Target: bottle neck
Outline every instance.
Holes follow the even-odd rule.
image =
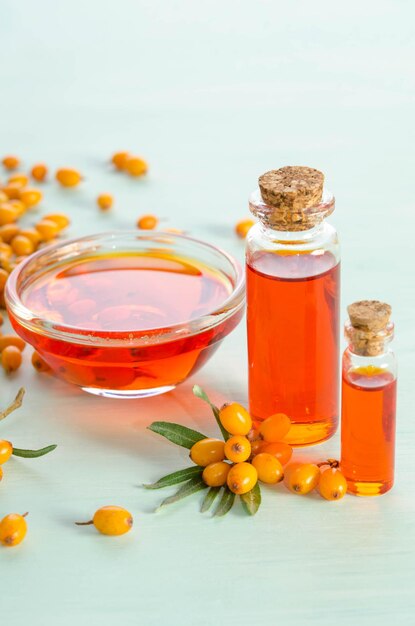
[[[363,357],[374,357],[381,356],[391,351],[389,345],[393,338],[394,334],[394,325],[391,321],[386,327],[375,332],[354,327],[348,322],[345,326],[345,336],[348,343],[348,350],[355,355]]]
[[[297,244],[308,243],[322,236],[325,228],[325,223],[323,219],[321,222],[306,230],[297,231],[279,230],[278,227],[274,227],[263,221],[260,222],[261,235],[276,243],[289,244]]]

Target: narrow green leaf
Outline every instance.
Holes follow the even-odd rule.
[[[222,487],[211,487],[205,496],[200,509],[201,513],[208,511],[216,498],[221,488]]]
[[[54,444],[37,450],[21,449],[13,447],[13,451],[12,454],[18,457],[29,458],[35,458],[43,456],[56,449],[57,445]]]
[[[194,494],[203,489],[207,488],[206,484],[200,476],[196,476],[181,486],[177,492],[174,495],[164,499],[156,510],[156,512],[165,506],[172,504],[189,496]]]
[[[208,396],[204,390],[198,385],[194,385],[193,390],[194,395],[200,399],[208,403],[212,410],[213,414],[220,429],[223,437],[226,442],[230,435],[224,428],[221,423],[219,416],[219,408],[211,402]]]
[[[220,501],[213,515],[215,517],[220,517],[226,515],[231,509],[234,503],[235,499],[235,494],[231,492],[228,488],[225,488]]]
[[[242,504],[246,512],[250,515],[255,515],[259,508],[261,503],[261,493],[259,484],[257,483],[252,490],[240,496]]]
[[[165,476],[161,478],[156,482],[152,484],[144,484],[143,486],[147,489],[158,489],[177,484],[181,483],[188,480],[193,477],[201,475],[204,469],[196,465],[188,468],[174,472]]]
[[[148,429],[166,438],[176,444],[189,449],[197,442],[203,439],[207,438],[207,436],[197,431],[190,429],[179,424],[171,423],[170,422],[156,421],[151,424]]]

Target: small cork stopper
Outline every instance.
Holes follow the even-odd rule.
[[[259,177],[259,185],[262,197],[265,203],[280,209],[284,208],[289,209],[301,209],[317,205],[321,200],[323,191],[324,177],[323,173],[313,168],[302,166],[287,166],[276,170],[269,171]]]
[[[309,229],[321,222],[323,218],[333,210],[328,211],[327,207],[323,210],[311,210],[314,208],[318,209],[323,197],[324,174],[313,168],[302,166],[288,166],[266,172],[259,179],[259,187],[262,200],[267,206],[266,220],[269,224],[282,230],[296,231]]]
[[[391,334],[394,327],[390,328],[390,318],[392,310],[390,305],[385,302],[364,300],[351,304],[348,308],[350,323],[346,330],[354,352],[363,356],[375,356],[381,354],[384,350],[384,345],[385,341]]]

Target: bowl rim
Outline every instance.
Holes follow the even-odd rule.
[[[245,305],[245,277],[243,269],[238,260],[221,248],[205,241],[182,233],[174,233],[161,230],[153,231],[137,229],[133,230],[123,230],[119,229],[63,240],[39,250],[28,257],[13,269],[8,278],[5,290],[5,300],[7,308],[11,314],[25,329],[44,336],[64,342],[99,347],[137,347],[155,345],[191,337],[213,328],[234,315]],[[17,290],[18,279],[25,269],[40,258],[49,256],[55,252],[68,246],[90,242],[92,251],[98,242],[115,240],[124,237],[157,241],[162,236],[174,241],[184,240],[217,253],[229,263],[235,275],[234,285],[232,291],[220,306],[195,319],[166,327],[150,329],[148,335],[133,336],[141,331],[105,331],[106,337],[99,337],[93,334],[95,332],[56,322],[47,317],[34,314],[22,301]],[[74,251],[74,259],[77,251]]]

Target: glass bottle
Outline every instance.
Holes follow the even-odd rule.
[[[392,309],[388,304],[376,301],[361,301],[348,306],[350,319],[345,325],[345,334],[348,344],[343,356],[342,375],[341,469],[348,483],[348,490],[356,495],[367,496],[378,495],[386,492],[392,488],[394,480],[394,472],[397,368],[395,356],[388,345],[393,338],[394,326],[389,320]]]
[[[333,195],[323,187],[324,176],[321,172],[307,167],[287,167],[265,173],[259,180],[259,188],[250,197],[250,210],[260,221],[248,232],[246,256],[247,292],[247,312],[250,410],[253,418],[262,420],[277,412],[287,413],[293,425],[285,440],[292,445],[308,445],[320,442],[332,436],[338,426],[340,252],[336,229],[324,219],[334,211],[335,201]]]

